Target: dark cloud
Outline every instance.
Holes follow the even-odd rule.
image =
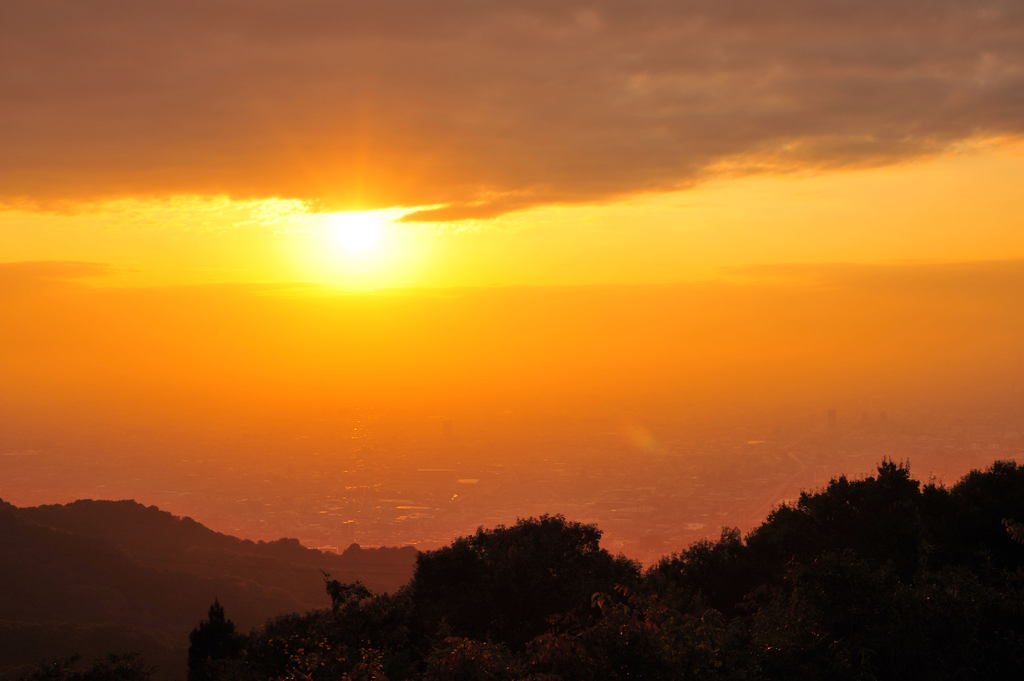
[[[328,205],[449,204],[422,219],[484,217],[543,203],[597,201],[625,193],[686,187],[728,167],[749,169],[864,166],[890,163],[936,152],[968,138],[1024,133],[1024,4],[1017,0],[866,0],[565,2],[261,0],[8,0],[0,6],[0,199],[50,200],[137,194],[199,193],[306,198]]]

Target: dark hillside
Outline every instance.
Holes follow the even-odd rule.
[[[231,606],[233,616],[245,627],[254,626],[272,616],[320,607],[327,603],[321,569],[346,579],[361,579],[381,590],[394,589],[409,578],[416,555],[415,549],[351,549],[341,556],[306,549],[293,540],[255,543],[216,533],[196,522],[132,502],[81,501],[66,505],[20,509],[4,503],[0,510],[0,583],[5,588],[0,604],[0,670],[46,658],[74,653],[92,654],[109,650],[143,652],[166,673],[181,672],[188,633],[215,596]]]
[[[333,584],[334,608],[273,620],[254,632],[230,659],[198,656],[197,679],[387,679],[423,681],[614,681],[641,680],[808,681],[1019,679],[1024,642],[1024,467],[1005,461],[972,473],[951,488],[919,484],[906,466],[884,462],[875,475],[857,481],[839,476],[820,491],[803,493],[795,503],[778,508],[747,537],[728,527],[717,541],[702,541],[642,572],[628,560],[611,556],[599,546],[600,530],[555,516],[525,519],[512,526],[483,530],[420,556],[411,585],[393,595],[372,597],[356,585]]]
[[[1019,680],[1024,647],[1024,466],[1000,461],[948,488],[914,481],[907,466],[884,461],[873,476],[855,480],[842,476],[778,509],[747,536],[726,527],[717,541],[701,541],[645,570],[600,546],[601,530],[557,516],[522,519],[514,525],[480,530],[443,548],[419,554],[410,583],[392,593],[375,594],[360,584],[331,579],[318,608],[272,618],[247,633],[256,612],[284,593],[254,579],[201,578],[187,571],[205,563],[190,556],[166,557],[179,571],[155,569],[163,547],[154,541],[127,541],[139,527],[126,523],[117,534],[103,523],[124,514],[150,528],[169,522],[169,536],[199,555],[240,553],[274,561],[268,573],[305,561],[310,552],[290,541],[251,545],[136,505],[83,503],[73,533],[27,522],[62,523],[66,509],[0,509],[5,542],[4,579],[22,586],[1,618],[20,618],[34,626],[2,630],[21,646],[42,640],[30,632],[46,632],[61,644],[34,650],[55,656],[72,644],[86,647],[101,634],[82,625],[92,613],[130,625],[107,646],[111,653],[148,652],[176,634],[180,657],[164,669],[181,669],[186,631],[207,611],[210,617],[192,631],[188,658],[190,681],[258,681],[296,679],[315,681],[674,681],[682,678],[712,681]],[[145,681],[149,674],[129,658],[110,658],[84,663],[85,674],[58,669],[32,676],[31,681]],[[213,587],[220,601],[200,602]]]
[[[292,538],[268,542],[254,542],[216,532],[189,518],[178,517],[152,506],[148,507],[133,501],[106,501],[80,500],[66,505],[51,505],[19,509],[18,516],[31,523],[101,540],[116,547],[141,564],[208,577],[250,580],[260,584],[284,587],[296,598],[314,605],[322,602],[323,593],[319,570],[326,570],[338,579],[349,580],[359,579],[377,592],[394,590],[408,582],[416,555],[415,549],[366,549],[353,545],[340,555],[308,549]]]

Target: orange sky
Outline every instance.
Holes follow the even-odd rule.
[[[141,440],[212,449],[204,433],[230,439],[250,427],[331,439],[337,413],[378,408],[430,418],[613,413],[679,414],[804,413],[831,404],[871,410],[971,404],[993,407],[1021,400],[1024,280],[1024,2],[877,0],[554,2],[253,0],[7,0],[0,4],[0,361],[0,448],[131,448]]]
[[[1024,251],[1024,214],[1019,209],[1020,178],[1024,176],[1021,99],[1024,88],[1024,8],[995,0],[934,6],[914,0],[858,3],[791,2],[767,11],[761,3],[643,2],[626,9],[620,3],[467,3],[462,1],[358,3],[132,2],[15,1],[0,9],[0,148],[0,288],[30,338],[77,328],[88,338],[123,326],[124,300],[175,301],[167,314],[182,314],[217,285],[232,285],[272,319],[283,296],[306,324],[317,315],[297,301],[354,295],[402,296],[390,322],[402,327],[425,291],[528,286],[675,286],[660,313],[671,317],[695,287],[708,295],[684,316],[694,328],[685,356],[693,365],[738,362],[759,351],[811,357],[850,348],[889,367],[929,353],[865,338],[832,336],[817,350],[797,341],[908,295],[921,310],[941,310],[955,280],[978,299],[966,306],[1009,315]],[[726,328],[740,329],[745,319],[812,305],[828,282],[842,282],[862,311],[819,310],[777,338],[748,339],[723,356],[698,321],[737,286]],[[216,379],[220,360],[182,355],[165,340],[204,331],[185,318],[161,337],[132,326],[123,335],[142,339],[106,358],[113,368],[161,356]],[[675,323],[650,322],[656,342],[636,384],[678,386],[656,370],[682,343]],[[446,339],[373,355],[396,366],[450,355]],[[554,312],[529,322],[555,348],[581,337]],[[598,292],[583,297],[581,328],[611,329]],[[512,345],[499,336],[479,349],[482,366],[507,364]],[[278,332],[249,319],[231,341],[259,346]],[[388,348],[357,312],[343,306],[339,323]],[[475,307],[455,305],[448,312],[457,328],[473,328]],[[90,360],[66,375],[104,363],[105,346],[82,345]],[[91,309],[91,323],[70,324],[59,310]],[[942,336],[936,350],[981,365]],[[541,342],[531,349],[540,381],[549,351]],[[952,306],[941,324],[954,325],[967,308]],[[642,295],[612,316],[651,306]],[[882,306],[877,309],[897,326],[914,325]],[[42,365],[64,366],[66,355],[43,356]],[[496,381],[522,379],[505,366]],[[991,342],[1005,350],[1007,330]]]
[[[93,283],[106,286],[227,282],[303,281],[358,289],[506,285],[669,283],[735,276],[736,266],[771,263],[843,263],[953,262],[1024,257],[1024,214],[1015,208],[1024,171],[1024,148],[1017,142],[977,144],[932,158],[878,169],[720,179],[686,191],[641,195],[599,204],[538,207],[490,219],[444,223],[400,222],[408,207],[372,211],[352,228],[345,214],[313,212],[303,201],[274,199],[233,200],[223,196],[178,196],[101,200],[44,211],[10,207],[0,212],[0,234],[6,261],[70,261],[102,263],[110,269]],[[377,231],[369,243],[353,248],[344,235],[348,229]]]
[[[1024,256],[1022,220],[1013,203],[1024,165],[1020,92],[1024,91],[1021,6],[997,0],[936,5],[918,0],[852,3],[794,0],[768,10],[760,2],[514,3],[390,0],[381,3],[196,1],[138,3],[106,0],[84,6],[72,0],[14,0],[0,9],[0,148],[0,261],[86,261],[109,266],[108,285],[301,280],[354,288],[672,282],[717,277],[729,268],[755,263],[947,261],[986,260]],[[330,213],[379,209],[356,242]]]

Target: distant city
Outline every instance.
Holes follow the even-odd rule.
[[[40,450],[0,450],[0,496],[20,505],[65,501],[77,498],[132,498],[200,521],[222,532],[255,539],[290,537],[326,551],[342,551],[348,546],[412,545],[423,550],[441,546],[454,537],[528,516],[552,513],[600,525],[606,548],[648,563],[697,541],[717,537],[723,526],[751,529],[779,504],[796,498],[801,490],[819,489],[838,471],[854,477],[870,473],[883,458],[910,462],[916,479],[953,481],[967,471],[999,459],[1024,460],[1024,426],[1019,418],[980,414],[950,418],[905,418],[884,410],[858,411],[825,408],[795,425],[770,427],[736,424],[701,429],[673,427],[670,418],[654,424],[621,419],[572,424],[548,431],[541,426],[503,437],[477,435],[454,420],[442,420],[401,437],[372,419],[353,420],[343,448],[305,452],[294,444],[278,458],[267,442],[248,466],[242,456],[226,459],[196,454],[162,457],[158,472],[140,464],[139,455],[102,452],[103,456]]]

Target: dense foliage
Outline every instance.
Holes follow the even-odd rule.
[[[970,474],[949,489],[912,480],[907,467],[886,461],[866,480],[833,479],[826,488],[777,509],[747,537],[726,528],[717,541],[703,541],[646,569],[599,548],[600,530],[556,516],[521,520],[515,526],[481,530],[442,549],[421,554],[411,584],[393,594],[375,596],[360,585],[326,579],[331,608],[277,618],[224,648],[204,637],[205,650],[226,650],[193,667],[192,678],[233,680],[610,681],[621,679],[809,680],[1019,678],[1024,649],[1024,467],[1006,461]],[[196,631],[222,630],[209,621]]]

